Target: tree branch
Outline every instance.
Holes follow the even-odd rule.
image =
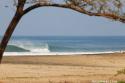
[[[26,0],[18,0],[17,10],[17,14],[18,13],[22,15],[23,13],[23,11]]]
[[[40,3],[33,5],[28,8],[24,10],[23,15],[24,15],[34,9],[41,7],[51,6],[54,7],[59,7],[64,8],[71,9],[78,12],[83,13],[90,16],[98,16],[103,17],[114,20],[117,20],[123,23],[125,23],[125,18],[123,18],[117,15],[108,13],[95,13],[87,11],[83,8],[73,5],[69,4],[58,4],[44,3],[38,4]]]

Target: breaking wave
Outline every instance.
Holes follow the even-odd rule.
[[[14,44],[16,45],[12,44],[14,45],[8,45],[6,49],[6,52],[50,52],[49,49],[49,48],[47,44],[36,45],[30,44]]]

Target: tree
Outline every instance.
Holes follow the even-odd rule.
[[[26,14],[32,10],[37,8],[46,6],[47,7],[59,7],[64,8],[71,9],[78,12],[91,16],[97,16],[104,17],[110,19],[119,21],[123,23],[125,23],[125,9],[124,4],[125,6],[125,1],[123,0],[61,0],[58,2],[55,0],[13,0],[14,4],[15,8],[16,6],[16,11],[14,16],[7,29],[4,35],[4,36],[1,41],[0,46],[0,64],[3,56],[3,54],[7,46],[8,42],[10,39],[12,34],[15,29],[15,28],[22,17]],[[28,7],[25,7],[25,5],[27,5],[28,3]]]

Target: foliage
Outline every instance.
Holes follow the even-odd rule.
[[[125,81],[119,81],[116,83],[125,83]]]
[[[121,74],[125,74],[125,69],[124,69],[117,71],[117,75]]]
[[[111,19],[120,21],[124,23],[125,21],[125,0],[61,0],[57,2],[57,0],[23,0],[22,1],[23,4],[23,1],[27,1],[25,2],[25,6],[26,4],[30,5],[28,4],[33,5],[38,4],[40,5],[41,3],[41,6],[45,6],[43,5],[47,6],[45,4],[49,4],[48,6],[53,6],[54,4],[58,4],[58,8],[60,4],[61,5],[65,5],[65,9],[66,8],[72,9],[85,14],[92,16],[100,16],[105,17]],[[13,0],[15,5],[17,6],[18,4],[18,0]]]

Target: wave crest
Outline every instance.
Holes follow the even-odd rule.
[[[31,44],[12,44],[7,46],[6,52],[50,52],[48,44],[39,44],[37,45],[33,44],[29,43]]]

